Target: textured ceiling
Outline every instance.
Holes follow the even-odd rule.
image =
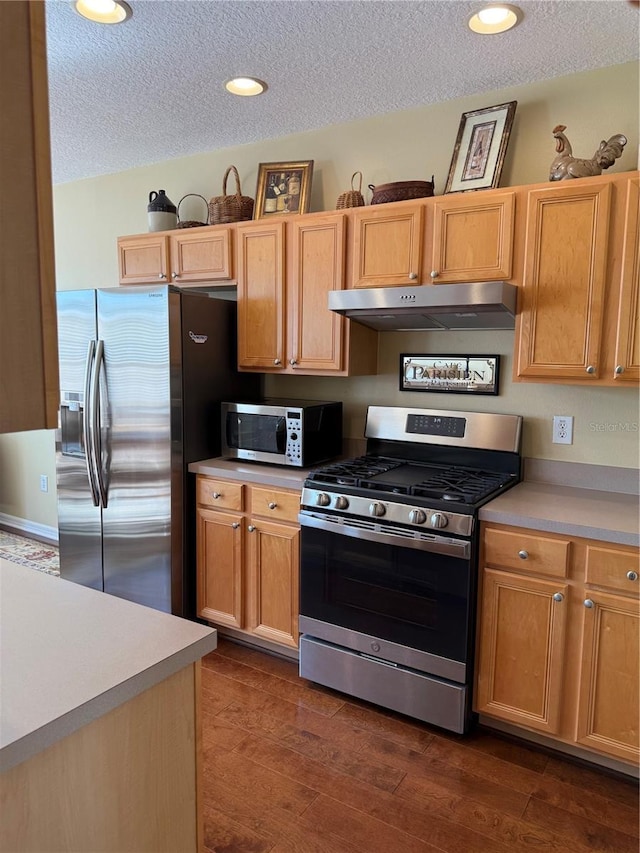
[[[521,0],[524,20],[511,32],[497,36],[478,36],[467,29],[466,20],[482,4],[457,0],[216,0],[129,0],[134,16],[123,25],[101,26],[79,17],[68,0],[46,0],[53,173],[55,184],[302,131],[639,59],[639,4],[623,0]],[[237,98],[224,91],[224,81],[241,73],[268,81],[269,91],[257,98]]]

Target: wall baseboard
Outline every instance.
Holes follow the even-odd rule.
[[[4,513],[0,513],[0,527],[10,528],[25,535],[32,535],[54,542],[58,542],[59,537],[57,528],[44,525],[33,522]]]

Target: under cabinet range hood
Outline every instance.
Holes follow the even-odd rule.
[[[447,329],[452,330],[501,330],[514,328],[517,298],[517,286],[503,281],[474,282],[473,283],[372,288],[330,291],[328,303],[329,309],[371,328],[382,331],[427,330]]]

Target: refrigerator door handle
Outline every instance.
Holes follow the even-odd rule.
[[[94,467],[94,474],[98,487],[101,506],[107,509],[108,499],[106,476],[102,463],[103,455],[101,425],[100,384],[101,373],[105,370],[104,355],[104,344],[103,340],[97,340],[91,394],[91,426]]]
[[[87,473],[93,505],[100,506],[100,499],[95,474],[93,445],[92,441],[90,421],[91,417],[91,381],[95,364],[96,340],[90,340],[88,347],[84,383],[84,402],[82,424],[84,451]]]

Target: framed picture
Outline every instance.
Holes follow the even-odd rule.
[[[462,114],[461,120],[445,189],[445,193],[457,192],[498,187],[516,108],[517,101],[510,102]]]
[[[400,379],[399,390],[404,391],[422,391],[490,395],[498,395],[499,355],[456,355],[410,354],[402,353],[400,357]]]
[[[314,160],[303,161],[278,163],[260,163],[259,168],[253,219],[258,219],[269,216],[302,213],[307,213],[309,208],[312,174]]]

